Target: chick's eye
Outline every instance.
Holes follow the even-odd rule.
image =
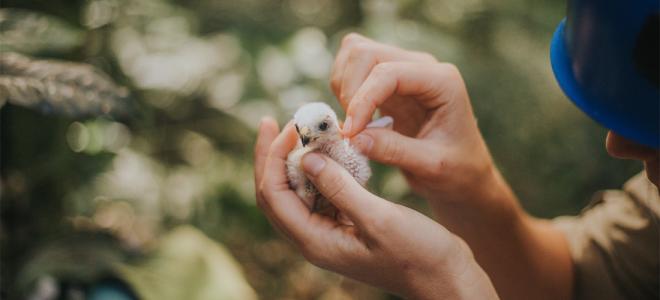
[[[327,130],[328,126],[328,123],[327,122],[323,122],[319,124],[319,128],[322,132],[323,131]]]

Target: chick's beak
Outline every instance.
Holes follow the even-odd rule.
[[[310,141],[311,140],[310,135],[311,132],[308,127],[304,127],[300,128],[296,125],[296,128],[300,137],[301,141],[303,146],[306,146]]]

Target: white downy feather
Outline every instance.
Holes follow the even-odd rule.
[[[329,106],[323,103],[316,102],[304,105],[294,114],[294,122],[299,130],[300,139],[295,149],[288,154],[287,161],[287,173],[291,187],[310,209],[326,214],[336,216],[337,211],[316,189],[306,177],[301,167],[301,160],[304,154],[311,151],[317,151],[330,157],[342,166],[362,185],[366,185],[371,173],[367,158],[358,152],[347,140],[343,139],[339,130],[339,124],[335,113]],[[302,144],[303,137],[309,138],[307,146]],[[320,125],[325,122],[327,128],[322,131]]]

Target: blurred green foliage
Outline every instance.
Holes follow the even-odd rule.
[[[309,265],[275,232],[255,206],[252,178],[252,148],[258,121],[262,115],[275,116],[283,125],[302,102],[324,100],[338,108],[327,85],[331,62],[343,34],[354,30],[380,41],[434,54],[440,60],[455,63],[463,73],[484,136],[498,165],[528,211],[542,218],[577,212],[597,189],[615,188],[642,168],[639,164],[609,158],[604,149],[605,130],[586,117],[565,98],[554,81],[549,64],[548,50],[551,34],[565,12],[562,1],[483,0],[449,1],[401,0],[397,1],[265,0],[228,1],[216,0],[80,0],[74,1],[4,0],[0,14],[0,50],[17,52],[37,58],[47,58],[90,64],[130,91],[131,110],[127,115],[75,116],[58,112],[44,113],[9,102],[1,104],[2,219],[2,296],[16,296],[15,281],[20,271],[44,245],[70,233],[91,228],[111,232],[127,250],[142,252],[159,236],[180,224],[191,224],[230,249],[245,272],[248,281],[262,298],[329,299],[381,299],[388,296],[362,285],[344,280]],[[370,187],[377,194],[427,212],[424,203],[409,192],[401,175],[390,167],[377,166]]]

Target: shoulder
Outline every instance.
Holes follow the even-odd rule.
[[[607,190],[596,193],[590,205],[577,216],[567,217],[560,217],[554,220],[555,225],[563,231],[568,241],[576,272],[576,299],[645,299],[650,298],[657,299],[660,295],[658,283],[660,279],[658,267],[660,254],[659,244],[660,236],[660,199],[657,188],[641,174],[634,177],[620,190]]]

